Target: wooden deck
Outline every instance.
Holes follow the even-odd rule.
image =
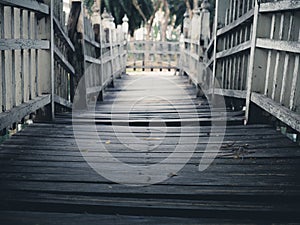
[[[170,155],[176,145],[180,136],[190,138],[199,137],[194,155],[179,173],[170,174],[168,179],[161,183],[147,186],[127,186],[110,181],[96,173],[86,162],[78,148],[73,133],[71,113],[58,115],[54,123],[35,123],[0,145],[1,200],[0,223],[5,224],[159,224],[240,224],[300,223],[300,182],[299,178],[300,164],[300,148],[268,125],[255,125],[243,126],[244,112],[228,112],[228,124],[222,146],[217,157],[207,170],[199,173],[198,168],[200,160],[210,137],[220,135],[217,129],[211,132],[211,122],[224,120],[224,110],[220,109],[218,113],[211,116],[206,100],[195,97],[195,90],[184,77],[159,74],[166,82],[159,82],[158,75],[136,76],[127,76],[115,81],[115,88],[108,88],[103,102],[96,105],[96,127],[102,143],[118,159],[132,165],[152,165],[160,162]],[[75,119],[82,124],[82,132],[89,136],[93,115],[86,113]],[[120,171],[117,164],[109,163],[104,159],[95,157],[94,162],[106,164],[112,173],[118,172],[127,176],[126,171]],[[132,133],[142,140],[147,150],[137,151],[139,145],[125,129],[129,122]],[[180,125],[184,121],[190,125],[182,132]],[[125,117],[131,104],[132,106],[129,119]],[[180,91],[180,87],[186,91],[185,96]],[[197,116],[192,112],[196,108]],[[187,147],[193,143],[186,142]],[[190,99],[194,105],[189,104]],[[166,128],[166,133],[161,132]]]

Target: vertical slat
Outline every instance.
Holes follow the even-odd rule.
[[[288,73],[288,69],[290,58],[290,57],[289,53],[286,53],[285,58],[284,67],[283,71],[282,84],[280,96],[280,102],[282,105],[286,91],[286,86]],[[291,36],[293,27],[293,21],[294,19],[293,14],[290,15],[289,26],[287,40],[289,41],[291,40]]]
[[[239,18],[241,13],[241,0],[237,0],[237,14],[236,18]]]
[[[21,60],[20,65],[21,63],[21,70],[20,68],[21,74],[21,101],[23,104],[25,100],[24,95],[25,97],[25,90],[23,89],[25,89],[24,85],[25,87],[24,78],[24,51],[22,48],[21,53]],[[21,8],[20,13],[20,37],[22,40],[24,36],[23,31],[23,11]]]
[[[232,68],[233,73],[232,80],[231,89],[236,89],[235,84],[237,78],[236,74],[237,75],[236,69],[237,59],[236,55],[234,55],[233,60],[233,70]]]
[[[35,76],[36,91],[35,95],[38,96],[39,96],[39,76],[38,63],[39,65],[38,61],[38,57],[39,51],[37,50],[35,50],[35,70],[36,78]],[[35,13],[34,30],[34,39],[37,40],[38,38],[38,21],[37,16]]]
[[[240,90],[239,83],[241,82],[239,82],[241,78],[241,74],[240,67],[241,59],[239,55],[238,54],[236,61],[237,59],[236,63],[237,61],[236,66],[236,74],[235,85],[235,89]]]
[[[278,51],[276,54],[275,67],[273,81],[273,86],[271,98],[274,100],[275,100],[276,89],[277,85],[279,72],[280,56],[280,52]],[[279,33],[279,40],[282,40],[284,27],[284,23],[285,17],[284,13],[281,14]]]
[[[229,23],[232,23],[233,19],[233,1],[235,0],[230,0],[229,15]]]
[[[235,19],[236,9],[236,0],[232,0],[232,21],[236,20]]]
[[[5,51],[1,51],[1,68],[2,86],[2,110],[3,112],[6,111],[6,84],[5,67]],[[2,21],[1,24],[0,30],[1,38],[5,39],[3,38],[5,38],[4,22],[5,24],[4,15],[4,8],[1,4],[0,6],[0,20]]]
[[[229,24],[229,11],[230,10],[226,9],[225,16],[225,26]]]
[[[11,62],[12,68],[12,91],[12,107],[15,107],[16,105],[16,79],[15,66],[16,68],[15,62],[16,64],[15,55],[15,50],[12,50],[12,64]],[[11,39],[14,39],[14,9],[15,8],[11,7]]]
[[[292,110],[294,109],[296,93],[298,88],[298,93],[299,91],[299,87],[296,86],[299,81],[299,65],[300,57],[298,53],[295,57],[294,69],[293,74],[292,83],[291,92],[290,103],[289,107],[291,111]],[[300,43],[300,31],[299,29],[298,40]]]
[[[54,11],[53,13],[54,6],[54,2],[55,1],[51,0],[50,7],[50,43],[51,41],[50,49],[50,53],[51,63],[50,67],[51,79],[51,97],[52,95],[51,104],[51,116],[53,120],[55,117],[55,110],[54,93],[55,88],[54,79],[54,41]]]
[[[244,87],[245,71],[245,67],[247,67],[246,60],[246,56],[247,55],[243,54],[242,59],[241,75],[240,85],[242,91],[243,89],[244,91]]]
[[[242,7],[242,14],[245,14],[247,10],[247,0],[243,0]]]
[[[221,82],[222,86],[220,87],[224,88],[225,76],[225,61],[226,60],[222,59],[222,75],[221,79],[222,83]]]
[[[254,70],[255,51],[256,46],[256,42],[257,28],[258,20],[259,8],[258,3],[255,4],[254,17],[252,26],[253,28],[251,34],[251,47],[250,54],[249,65],[247,81],[247,85],[246,108],[246,120],[245,122],[247,123],[249,119],[250,107],[251,96],[252,88],[252,82]]]
[[[271,65],[272,51],[270,50],[268,50],[268,57],[267,61],[266,74],[265,85],[264,94],[267,95],[268,93],[269,81],[271,70]],[[276,15],[274,14],[272,15],[271,26],[270,35],[270,39],[273,39],[274,38],[275,28]]]
[[[251,6],[252,6],[251,2],[253,2],[251,0],[247,0],[247,11],[251,10]]]
[[[31,69],[32,63],[32,51],[30,48],[28,51],[28,77],[29,81],[28,82],[28,86],[29,100],[32,99],[32,67]],[[29,10],[27,15],[28,17],[27,21],[28,20],[27,24],[28,34],[28,39],[30,39],[32,38],[31,33],[31,13]]]

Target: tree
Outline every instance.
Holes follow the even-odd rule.
[[[151,0],[121,0],[117,1],[107,0],[98,0],[100,3],[101,7],[101,11],[102,13],[105,7],[109,13],[110,12],[115,19],[116,24],[120,24],[122,23],[122,19],[126,13],[129,19],[129,30],[132,35],[134,31],[134,30],[140,27],[142,23],[143,23],[147,22],[150,18],[154,11],[153,4]],[[90,13],[94,2],[94,0],[84,0],[84,4]]]

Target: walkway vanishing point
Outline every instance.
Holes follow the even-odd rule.
[[[94,5],[92,15],[89,19],[81,1],[72,1],[69,20],[66,21],[62,0],[0,0],[0,174],[0,225],[47,224],[235,224],[300,224],[300,150],[299,146],[300,118],[300,45],[300,0],[216,0],[214,27],[210,22],[210,8],[208,2],[204,0],[200,10],[195,12],[191,19],[187,13],[183,22],[183,42],[137,41],[128,42],[128,30],[130,19],[124,16],[122,23],[116,26],[110,14],[105,9],[100,17],[98,5]]]

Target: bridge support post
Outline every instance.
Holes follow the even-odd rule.
[[[52,98],[50,103],[37,111],[35,121],[50,121],[54,119],[54,106],[55,108],[54,101],[54,43],[54,35],[53,12],[53,0],[45,0],[44,2],[49,6],[50,12],[50,19],[46,18],[40,18],[38,25],[38,31],[37,35],[39,39],[46,40],[50,41],[50,50],[43,50],[39,51],[38,71],[41,71],[38,82],[39,82],[40,93],[45,94],[51,94]]]

